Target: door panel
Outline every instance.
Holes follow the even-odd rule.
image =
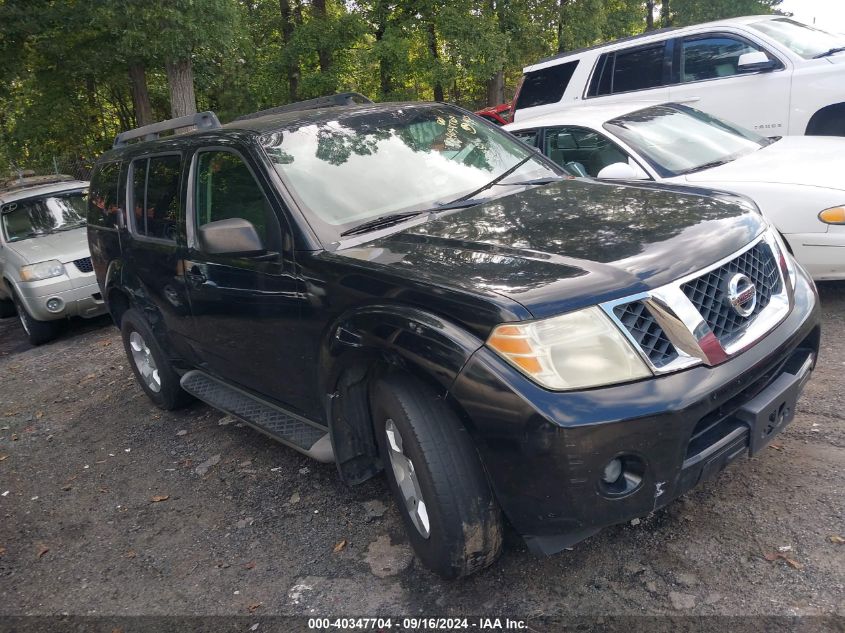
[[[301,303],[305,297],[296,274],[289,229],[283,215],[273,205],[257,165],[250,162],[241,153],[228,149],[208,148],[196,152],[192,167],[191,232],[192,236],[184,266],[194,318],[193,338],[197,354],[210,372],[228,381],[248,388],[304,414],[314,416],[315,404],[308,388],[311,368],[305,367],[305,344],[300,333]],[[239,217],[252,222],[268,253],[255,257],[203,253],[197,238],[199,228],[207,223]]]
[[[186,234],[183,207],[183,156],[178,154],[148,156],[133,159],[126,178],[127,206],[130,210],[129,226],[124,230],[131,231],[133,238],[124,240],[127,284],[139,283],[139,296],[152,303],[162,317],[169,342],[175,347],[175,356],[189,358],[190,351],[184,340],[192,324],[187,292],[182,266]]]

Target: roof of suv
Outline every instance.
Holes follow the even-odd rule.
[[[64,181],[41,184],[34,184],[33,186],[4,190],[0,189],[0,203],[6,203],[18,200],[49,195],[61,192],[70,191],[82,188],[86,188],[90,185],[88,181],[78,180],[62,180]]]
[[[234,120],[217,128],[207,129],[199,129],[177,135],[171,135],[148,141],[143,140],[111,149],[100,155],[99,161],[112,159],[136,148],[148,149],[162,144],[172,148],[174,140],[193,138],[198,135],[219,134],[227,131],[260,134],[286,129],[294,125],[305,125],[330,121],[342,116],[353,114],[370,112],[377,113],[390,111],[398,108],[427,107],[442,105],[435,102],[388,102],[333,106],[312,109],[294,110]]]
[[[671,27],[653,30],[630,36],[605,42],[587,47],[562,52],[556,55],[542,59],[524,68],[524,72],[529,72],[539,65],[552,61],[561,60],[593,50],[614,47],[621,44],[635,43],[641,40],[645,43],[651,39],[660,40],[661,36],[671,33],[681,34],[686,31],[703,27],[710,28],[720,26],[741,25],[773,19],[787,17],[778,15],[751,15],[714,21],[681,27]]]

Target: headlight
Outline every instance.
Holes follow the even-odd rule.
[[[794,291],[796,280],[796,274],[794,260],[780,234],[777,229],[772,226],[770,232],[776,243],[780,252],[780,264],[782,269],[785,268],[791,287]]]
[[[823,223],[837,225],[841,225],[845,224],[845,206],[839,206],[826,209],[820,212],[818,216]]]
[[[63,264],[57,260],[51,260],[20,267],[20,276],[23,281],[37,281],[63,275],[65,271]]]
[[[555,390],[565,390],[592,387],[630,381],[650,376],[651,372],[620,331],[597,306],[539,321],[496,326],[486,344],[503,358],[541,386]]]

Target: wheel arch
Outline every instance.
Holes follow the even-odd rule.
[[[460,326],[418,308],[379,305],[344,314],[329,327],[322,341],[320,357],[320,386],[326,397],[326,412],[338,469],[343,480],[351,484],[361,483],[380,472],[382,465],[379,458],[370,415],[369,388],[373,381],[386,372],[403,372],[426,384],[445,399],[451,386],[465,364],[483,342]],[[467,416],[464,411],[455,411],[462,420]],[[447,399],[453,409],[456,405],[452,399]]]
[[[805,131],[805,135],[825,135],[830,134],[828,125],[831,122],[839,121],[839,131],[838,135],[845,135],[845,102],[842,102],[834,104],[830,104],[820,109],[813,114],[808,123]]]

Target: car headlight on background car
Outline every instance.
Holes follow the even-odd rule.
[[[508,362],[541,386],[554,390],[564,390],[593,387],[631,381],[652,375],[645,363],[610,319],[596,306],[534,322],[501,324],[494,329],[486,344]]]
[[[23,281],[37,281],[60,276],[64,274],[65,270],[63,264],[57,260],[50,260],[48,261],[22,266],[20,269],[20,276]]]

